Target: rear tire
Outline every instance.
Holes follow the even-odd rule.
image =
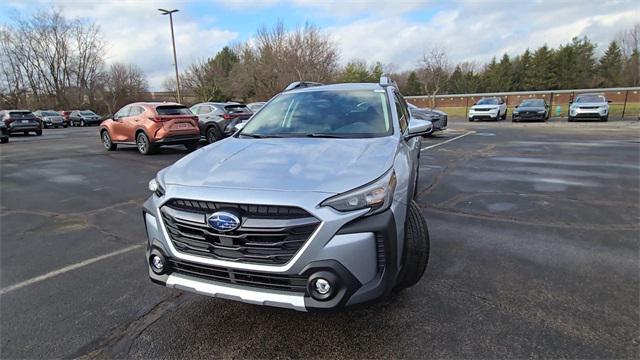
[[[205,134],[206,141],[210,144],[219,140],[223,137],[222,136],[217,126],[216,125],[212,125],[207,128]]]
[[[198,147],[199,146],[199,142],[197,141],[193,141],[195,142],[185,143],[184,145],[187,150],[187,151],[192,152],[190,151],[195,151]]]
[[[399,290],[413,286],[421,279],[426,269],[428,262],[430,242],[427,225],[421,211],[416,202],[412,200],[408,208],[405,224],[405,240],[403,254],[403,265],[395,288]]]
[[[153,146],[144,132],[140,132],[136,137],[136,145],[138,149],[139,152],[143,155],[149,155],[154,153],[156,149],[155,150],[155,146]]]
[[[107,130],[103,130],[101,134],[101,138],[103,143],[104,148],[108,151],[112,151],[116,150],[117,146],[118,145],[113,143]]]

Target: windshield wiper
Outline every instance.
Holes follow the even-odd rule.
[[[244,133],[240,133],[240,136],[244,136],[254,138],[280,138],[284,136],[273,134],[262,134]]]
[[[308,137],[325,138],[346,138],[349,136],[344,135],[328,133],[309,133],[304,135]]]

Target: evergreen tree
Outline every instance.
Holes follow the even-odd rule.
[[[532,87],[530,90],[539,90],[556,89],[556,75],[553,62],[553,51],[546,44],[536,50],[532,56],[531,65],[529,73]]]
[[[621,49],[615,40],[610,43],[600,61],[598,67],[598,73],[600,77],[600,86],[611,87],[622,85],[623,65],[623,58]]]
[[[380,78],[384,73],[382,65],[378,60],[371,68],[370,73],[369,82],[378,83],[380,79]]]
[[[342,82],[352,82],[350,83],[366,82],[370,81],[372,76],[367,67],[366,62],[357,60],[349,62],[345,67],[341,74],[340,78]]]
[[[621,85],[628,86],[640,86],[640,53],[636,48],[625,62],[625,68],[623,76],[624,78],[624,83]]]
[[[419,81],[415,71],[412,71],[408,76],[406,85],[403,90],[403,94],[409,96],[416,95],[420,95],[423,93],[421,84]]]
[[[496,69],[496,76],[495,83],[497,88],[496,91],[511,91],[513,87],[513,72],[512,63],[507,53],[505,53],[502,58]]]
[[[513,89],[517,91],[521,91],[525,90],[530,89],[532,85],[530,79],[531,55],[529,49],[526,49],[522,55],[515,58],[513,64]]]

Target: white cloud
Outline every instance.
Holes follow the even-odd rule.
[[[488,61],[495,55],[498,59],[505,52],[515,55],[521,53],[527,48],[534,49],[545,44],[555,47],[568,42],[575,36],[587,36],[603,48],[619,31],[630,27],[640,19],[640,14],[637,3],[630,1],[603,1],[598,3],[537,1],[537,2],[467,1],[458,3],[449,9],[436,12],[427,22],[408,22],[403,16],[381,17],[377,16],[325,29],[340,46],[343,62],[356,58],[393,63],[399,71],[413,68],[427,49],[436,46],[444,48],[453,62],[472,61],[483,63]]]
[[[100,26],[103,37],[108,43],[105,59],[107,63],[118,62],[133,63],[145,70],[151,90],[162,90],[162,80],[174,74],[170,27],[168,16],[164,16],[156,9],[161,8],[173,9],[176,3],[168,1],[100,1],[102,2],[58,0],[53,3],[54,7],[61,9],[64,16],[70,18],[86,18],[94,21]],[[236,32],[205,26],[183,12],[177,12],[173,17],[178,63],[180,69],[184,69],[190,64],[198,60],[209,57],[238,36]],[[43,7],[52,6],[47,0],[41,2]]]

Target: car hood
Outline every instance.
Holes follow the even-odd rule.
[[[168,185],[172,185],[286,191],[305,191],[331,193],[340,193],[363,185],[376,179],[392,166],[398,142],[396,138],[391,137],[359,139],[289,138],[248,139],[231,137],[200,149],[184,157],[161,173],[162,181]]]
[[[519,112],[526,111],[540,111],[547,110],[543,107],[539,106],[527,106],[525,107],[517,107],[515,110]]]
[[[472,110],[483,109],[496,109],[500,108],[500,105],[493,105],[489,104],[487,105],[475,105],[471,107]]]
[[[573,103],[572,106],[579,107],[586,107],[605,106],[609,104],[605,102],[585,102],[583,103]]]
[[[62,120],[65,119],[61,116],[44,116],[43,118],[47,120]]]

